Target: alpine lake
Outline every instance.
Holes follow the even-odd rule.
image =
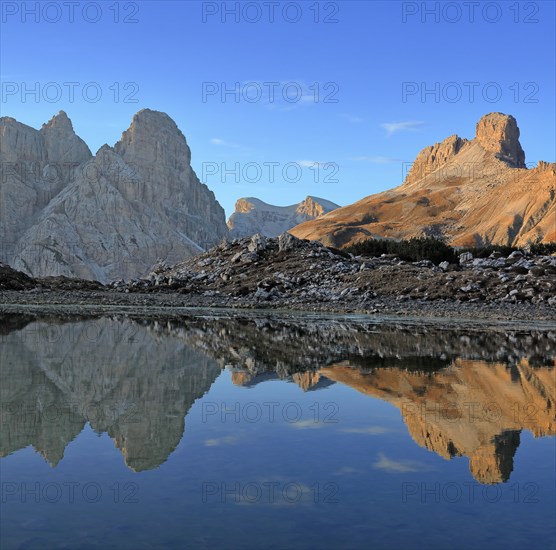
[[[440,322],[341,315],[196,312],[187,315],[151,318],[116,314],[102,317],[13,314],[0,316],[0,546],[7,549],[80,548],[229,548],[516,549],[549,549],[556,545],[555,484],[556,326],[544,323],[532,326]]]

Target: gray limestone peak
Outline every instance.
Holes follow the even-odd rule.
[[[90,149],[82,139],[75,134],[71,121],[63,110],[61,111],[48,122],[43,125],[39,132],[43,137],[48,158],[50,163],[71,164],[79,165],[89,159],[92,155]]]
[[[63,275],[95,279],[105,282],[118,278],[134,278],[147,272],[157,259],[177,262],[217,243],[228,234],[224,212],[209,189],[199,181],[190,164],[191,154],[184,136],[172,119],[164,113],[143,108],[134,116],[130,126],[114,146],[103,145],[93,157],[84,141],[77,136],[66,113],[61,111],[38,130],[7,117],[0,119],[0,130],[2,138],[1,160],[3,168],[9,161],[15,166],[3,180],[0,190],[0,239],[3,245],[0,251],[0,259],[34,276]]]
[[[330,201],[316,197],[308,196],[302,201],[296,204],[288,206],[276,206],[268,204],[259,199],[251,197],[238,199],[235,205],[235,210],[227,222],[231,237],[239,238],[253,235],[259,233],[267,237],[276,237],[303,222],[317,218],[340,207],[338,205]]]

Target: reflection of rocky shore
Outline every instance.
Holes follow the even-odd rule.
[[[108,433],[122,452],[127,465],[136,471],[154,468],[164,462],[183,436],[184,417],[194,401],[207,391],[223,367],[230,368],[234,384],[249,386],[271,379],[291,380],[305,391],[316,391],[338,382],[373,397],[388,401],[399,408],[415,442],[444,457],[469,456],[472,475],[483,484],[508,480],[522,429],[530,430],[536,436],[555,435],[556,390],[554,363],[556,336],[550,332],[534,331],[527,333],[500,331],[448,330],[426,327],[367,324],[336,320],[318,321],[271,318],[190,318],[186,320],[137,322],[128,319],[36,320],[31,316],[0,318],[0,398],[2,405],[0,424],[0,457],[32,444],[54,466],[62,459],[66,445],[79,434],[88,420],[95,431]]]
[[[405,323],[373,323],[340,319],[317,320],[303,319],[238,317],[234,318],[201,318],[184,321],[152,322],[148,324],[150,330],[163,335],[172,335],[214,358],[222,367],[229,366],[239,369],[245,382],[268,372],[286,379],[296,372],[317,371],[323,366],[343,361],[362,368],[377,368],[396,367],[407,370],[428,372],[448,367],[455,358],[482,360],[514,365],[527,358],[531,366],[552,365],[556,354],[556,334],[549,331],[510,331],[460,328],[452,330]]]

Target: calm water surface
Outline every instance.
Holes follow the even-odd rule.
[[[60,319],[13,316],[0,318],[0,474],[1,478],[0,541],[1,549],[68,548],[440,548],[555,548],[555,358],[556,330],[454,329],[333,319],[235,318],[198,317],[185,320],[144,321],[125,318]]]

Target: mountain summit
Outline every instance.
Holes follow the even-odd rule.
[[[171,262],[177,262],[215,244],[228,233],[223,210],[210,190],[199,181],[190,164],[191,154],[186,139],[173,120],[165,113],[144,109],[134,116],[131,124],[114,147],[103,145],[94,157],[84,142],[75,134],[71,121],[62,110],[38,131],[7,117],[0,118],[2,178],[0,189],[1,214],[0,219],[0,260],[33,276],[63,275],[97,280],[104,282],[118,278],[132,278],[145,274],[158,258]]]
[[[475,139],[469,140],[453,135],[441,142],[425,148],[418,154],[403,184],[396,188],[368,197],[314,220],[303,223],[289,231],[296,237],[322,241],[326,245],[340,247],[373,237],[406,238],[422,236],[432,236],[443,239],[455,246],[468,246],[498,244],[521,246],[529,242],[556,242],[556,165],[540,161],[535,169],[525,169],[525,154],[519,142],[520,133],[515,117],[500,113],[489,113],[477,122]]]

